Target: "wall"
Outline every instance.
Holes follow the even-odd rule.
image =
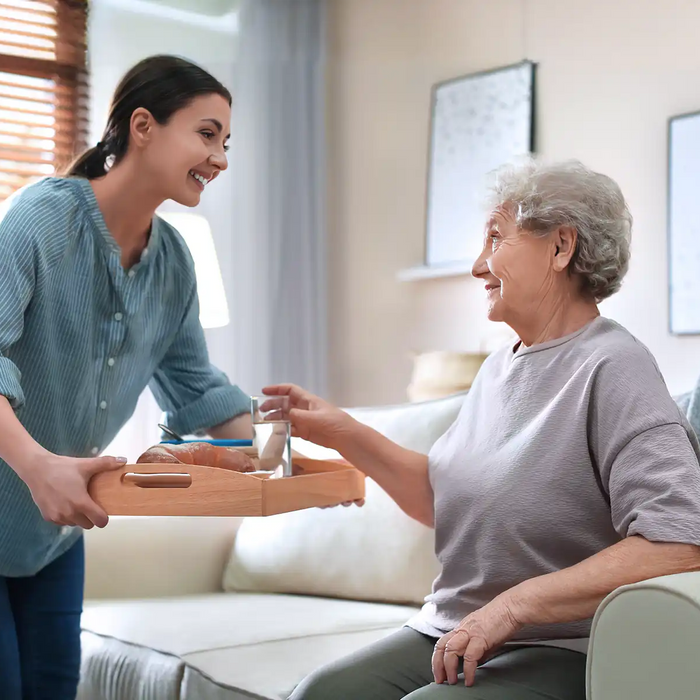
[[[570,0],[363,0],[330,0],[329,35],[329,120],[331,335],[332,399],[346,405],[404,401],[411,368],[410,352],[434,349],[474,350],[493,345],[502,329],[484,319],[483,286],[469,277],[409,284],[396,282],[396,271],[422,262],[423,251],[430,86],[437,81],[530,58],[538,63],[537,149],[549,158],[576,158],[618,180],[635,216],[632,267],[622,291],[602,306],[603,313],[619,321],[651,348],[673,393],[689,389],[700,373],[700,337],[671,337],[667,331],[666,213],[666,129],[668,116],[700,109],[700,58],[696,29],[700,24],[700,4],[681,0]]]
[[[199,0],[160,0],[157,7],[144,0],[92,0],[88,38],[91,81],[91,137],[93,144],[99,140],[107,118],[112,94],[123,74],[142,58],[159,53],[175,54],[192,60],[206,68],[227,85],[231,86],[236,48],[236,26],[232,16],[216,17],[198,14]],[[232,214],[231,197],[226,195],[231,186],[229,174],[225,173],[209,186],[197,211],[206,217],[210,223],[225,283],[234,272],[230,247]],[[106,454],[121,454],[133,458],[160,438],[156,425],[161,414],[148,390],[141,398],[134,417],[106,450]],[[228,374],[231,362],[228,339],[230,327],[205,331],[212,361]],[[164,208],[177,211],[178,206],[168,202]],[[220,9],[226,6],[223,0],[217,0]],[[228,0],[228,7],[234,7],[236,0]]]

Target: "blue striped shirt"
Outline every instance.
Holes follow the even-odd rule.
[[[19,420],[36,441],[55,454],[85,457],[101,453],[132,414],[140,394],[148,384],[167,416],[167,423],[177,434],[192,434],[223,422],[248,410],[249,397],[229,382],[224,374],[210,365],[199,313],[194,266],[186,244],[174,228],[155,216],[150,237],[139,263],[127,271],[121,266],[121,251],[106,226],[88,180],[47,178],[16,193],[0,208],[0,393],[8,398]],[[0,460],[0,576],[31,576],[68,549],[81,534],[78,528],[62,528],[44,521],[26,486],[8,465]]]

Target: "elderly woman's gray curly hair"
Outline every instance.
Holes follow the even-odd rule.
[[[490,208],[505,207],[512,212],[519,228],[534,235],[544,236],[561,226],[572,226],[577,232],[577,243],[569,268],[570,272],[580,277],[582,293],[598,302],[618,291],[629,266],[632,217],[619,187],[611,178],[593,171],[576,160],[546,165],[534,157],[522,163],[505,166],[496,171],[488,200]]]

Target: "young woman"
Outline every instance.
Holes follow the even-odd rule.
[[[82,530],[107,525],[107,515],[88,495],[87,484],[94,474],[119,467],[126,459],[98,456],[129,418],[143,389],[150,383],[172,429],[182,435],[204,430],[217,439],[250,437],[249,398],[210,365],[199,315],[194,266],[185,244],[177,232],[153,213],[167,199],[196,207],[207,184],[225,170],[231,96],[227,89],[203,69],[177,57],[155,56],[136,65],[118,85],[102,140],[75,161],[66,178],[47,178],[16,193],[0,210],[0,696],[5,700],[36,699],[74,700],[79,676],[83,570]]]

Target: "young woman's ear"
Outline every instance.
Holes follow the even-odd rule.
[[[130,133],[131,143],[138,147],[144,147],[149,143],[152,135],[154,119],[149,111],[143,108],[138,108],[132,114],[130,122]]]

